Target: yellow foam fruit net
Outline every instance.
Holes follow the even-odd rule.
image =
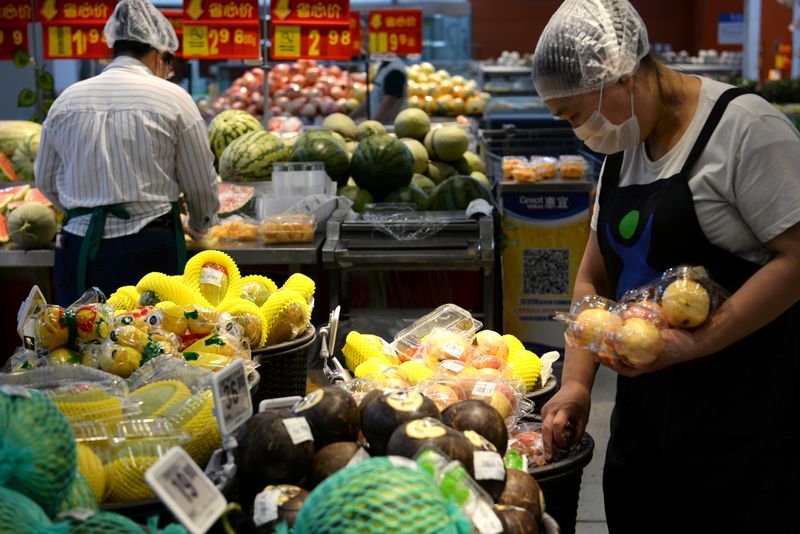
[[[121,420],[123,413],[122,399],[107,392],[100,388],[91,388],[76,392],[57,392],[50,397],[71,423],[89,422],[93,421],[114,422]]]
[[[520,350],[525,350],[523,343],[515,336],[511,334],[506,334],[502,336],[506,343],[508,347],[509,354],[515,351]]]
[[[293,289],[302,295],[309,302],[313,299],[315,288],[315,284],[313,280],[307,276],[301,273],[293,273],[287,280],[282,287],[284,289]]]
[[[79,470],[90,486],[98,503],[102,503],[106,495],[106,476],[102,461],[98,455],[88,446],[81,444],[77,444],[76,448],[77,454],[77,461]]]
[[[232,258],[224,252],[212,250],[206,250],[197,254],[189,259],[184,270],[183,280],[186,285],[197,292],[201,291],[200,281],[203,265],[210,263],[222,266],[227,271],[228,279],[228,291],[220,301],[224,300],[228,294],[235,296],[239,296],[241,276],[238,267]]]
[[[511,351],[507,360],[512,368],[512,377],[524,380],[526,394],[531,392],[538,381],[540,372],[543,364],[537,355],[530,351],[523,349]]]
[[[145,472],[159,460],[160,456],[154,453],[148,454],[129,454],[125,453],[117,456],[105,466],[105,470],[109,488],[108,502],[128,502],[153,498],[154,494],[144,479]]]
[[[239,298],[227,299],[217,307],[217,311],[224,313],[228,313],[235,317],[242,315],[249,315],[255,317],[259,322],[258,329],[260,333],[257,340],[252,345],[256,347],[264,347],[268,338],[267,322],[262,309],[252,302],[248,300]],[[239,321],[246,330],[248,329]],[[244,337],[248,337],[246,331]]]
[[[155,293],[162,301],[166,300],[181,305],[195,305],[203,307],[211,308],[211,306],[199,291],[168,276],[162,273],[154,272],[146,275],[140,280],[136,287],[139,292],[151,291]]]
[[[401,364],[400,368],[405,379],[409,384],[414,385],[427,378],[433,375],[433,371],[425,365],[419,361],[411,360]]]
[[[241,278],[242,286],[246,283],[256,283],[264,287],[270,295],[276,292],[278,288],[274,281],[269,278],[265,276],[255,275],[249,275]]]
[[[177,306],[177,304],[171,301],[161,301],[155,305],[155,308],[160,309],[169,309]]]
[[[141,411],[139,415],[142,417],[159,417],[172,406],[190,397],[191,393],[185,384],[177,380],[161,380],[149,384],[138,389],[131,393],[131,399],[141,402]]]
[[[273,345],[294,339],[305,331],[308,322],[310,318],[310,309],[307,301],[298,291],[283,288],[272,294],[262,308],[267,324],[267,340],[269,345]]]
[[[368,336],[355,331],[351,331],[346,338],[345,344],[342,350],[345,357],[345,364],[348,369],[355,371],[359,365],[372,358],[381,358],[386,361],[386,365],[391,365],[393,362],[387,358],[384,354]]]
[[[372,379],[379,375],[390,366],[389,361],[381,357],[373,357],[363,362],[356,367],[354,371],[355,378],[365,378]]]
[[[188,433],[190,437],[188,442],[183,445],[188,454],[201,466],[206,465],[214,451],[222,446],[222,440],[217,421],[213,413],[214,404],[212,391],[205,389],[174,406],[165,412],[164,417],[177,429]]]
[[[140,295],[135,286],[123,286],[116,290],[109,298],[107,302],[112,305],[117,313],[122,313],[131,311],[137,308]]]

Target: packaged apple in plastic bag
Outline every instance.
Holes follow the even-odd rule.
[[[695,266],[681,266],[665,271],[660,280],[659,302],[664,316],[671,327],[691,329],[702,325],[709,317],[729,295],[727,291],[713,281],[703,267]]]
[[[418,358],[424,361],[431,368],[435,367],[441,362],[445,360],[459,360],[465,363],[470,355],[470,340],[460,333],[443,328],[435,328],[421,339],[417,354]]]
[[[557,313],[555,319],[566,324],[565,338],[569,346],[584,348],[597,353],[610,351],[608,340],[608,334],[617,330],[622,323],[622,319],[617,312],[617,303],[609,299],[595,295],[583,297],[574,304],[569,314]]]
[[[515,450],[519,457],[524,459],[525,471],[529,467],[540,467],[546,464],[543,438],[541,432],[541,423],[535,422],[522,422],[515,426],[510,433],[509,440],[509,447],[506,455],[507,459],[516,456],[511,452]]]

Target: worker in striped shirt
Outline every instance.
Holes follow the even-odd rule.
[[[178,47],[177,35],[167,19],[147,0],[121,0],[105,26],[105,36],[115,58],[98,76],[76,83],[65,90],[52,106],[43,128],[35,171],[37,187],[57,206],[67,213],[69,219],[56,241],[55,264],[55,301],[65,306],[79,297],[85,289],[94,286],[110,292],[124,285],[135,285],[144,274],[154,271],[175,274],[182,272],[186,251],[178,204],[182,194],[187,210],[186,232],[199,239],[215,221],[219,206],[213,160],[203,120],[189,94],[169,81],[172,57]]]

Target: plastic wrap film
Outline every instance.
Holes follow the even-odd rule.
[[[364,219],[374,224],[377,230],[398,241],[416,241],[426,239],[435,235],[445,228],[448,224],[447,220],[430,213],[420,213],[415,211],[413,212],[375,213],[365,214]]]
[[[262,308],[268,325],[267,342],[268,346],[294,339],[305,331],[310,317],[310,310],[307,300],[295,290],[282,288],[271,296]]]
[[[147,44],[161,52],[167,51],[173,54],[178,50],[179,43],[176,33],[168,19],[148,0],[123,0],[117,6],[105,25],[104,32],[108,46],[112,48],[115,41],[133,41]]]
[[[210,384],[212,377],[212,371],[194,366],[182,358],[174,358],[167,356],[160,356],[149,361],[127,379],[128,386],[131,391],[136,391],[154,382],[176,380],[184,384],[193,394],[198,392]]]
[[[647,31],[643,21],[633,6],[626,0],[566,0],[551,18],[541,35],[533,58],[533,81],[539,96],[544,100],[566,97],[598,90],[604,85],[615,82],[623,76],[633,73],[650,50]]]
[[[242,298],[225,299],[217,308],[217,311],[230,314],[237,323],[241,326],[244,336],[252,347],[263,347],[266,343],[268,334],[267,325],[262,309],[253,302]]]
[[[186,264],[183,278],[186,285],[194,291],[199,292],[212,307],[217,305],[225,299],[228,293],[229,289],[233,289],[232,294],[237,297],[240,287],[239,282],[241,278],[238,267],[232,258],[223,252],[212,250],[205,250],[192,257]]]
[[[205,389],[190,397],[173,405],[164,412],[164,418],[171,423],[173,427],[188,434],[190,439],[182,446],[198,465],[205,466],[208,462],[215,449],[222,447],[222,439],[217,422],[213,412],[214,407],[213,395],[210,389]]]
[[[163,380],[150,383],[136,390],[131,393],[131,398],[141,402],[140,417],[159,417],[172,406],[190,397],[191,393],[187,386],[177,380]]]
[[[262,306],[266,301],[278,288],[274,281],[265,276],[255,275],[249,275],[241,278],[239,284],[240,290],[239,297],[254,302],[257,306]]]

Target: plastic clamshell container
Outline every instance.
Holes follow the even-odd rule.
[[[475,333],[482,328],[483,324],[472,317],[468,311],[454,304],[445,304],[414,322],[411,326],[400,331],[391,344],[392,348],[399,353],[412,349],[416,349],[420,346],[422,338],[429,334],[435,329],[444,329],[459,333],[469,341]]]
[[[124,379],[101,370],[82,365],[57,365],[59,366],[42,367],[29,370],[10,373],[0,373],[0,385],[17,385],[41,391],[45,395],[62,391],[77,391],[81,389],[98,388],[113,396],[125,399],[129,397],[129,389]]]
[[[504,156],[502,159],[501,166],[503,175],[503,179],[510,179],[513,177],[512,172],[515,168],[522,164],[528,163],[528,158],[525,156]]]
[[[322,162],[283,162],[274,164],[272,178],[274,196],[279,197],[303,197],[315,194],[328,194],[331,189],[331,181]]]
[[[569,314],[556,314],[556,319],[567,324],[565,339],[570,346],[585,348],[595,352],[611,352],[607,337],[608,333],[618,328],[623,321],[617,312],[618,306],[616,302],[596,295],[592,295],[581,298],[574,304]]]
[[[314,241],[315,219],[314,215],[300,214],[287,214],[285,215],[275,215],[267,217],[261,227],[260,232],[266,243],[270,244],[293,243],[310,243]]]
[[[534,168],[536,175],[539,180],[556,179],[558,172],[558,162],[555,158],[546,156],[531,156],[530,161]]]
[[[212,371],[192,365],[184,359],[167,356],[159,356],[150,360],[132,374],[127,380],[130,391],[135,391],[151,383],[167,380],[176,380],[186,385],[193,394],[210,385],[213,375]]]
[[[585,179],[589,169],[588,161],[583,156],[577,155],[565,155],[559,157],[559,169],[561,177],[565,179],[574,179],[578,180]]]

